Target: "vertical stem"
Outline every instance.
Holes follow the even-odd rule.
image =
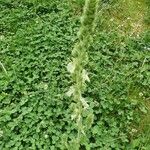
[[[88,62],[88,56],[87,51],[91,43],[92,39],[92,35],[95,28],[96,14],[96,13],[98,6],[98,0],[85,0],[85,4],[82,17],[81,18],[81,25],[78,34],[78,42],[76,43],[72,52],[72,68],[74,68],[73,72],[71,72],[72,74],[72,79],[74,84],[73,88],[74,86],[73,100],[76,102],[75,107],[77,110],[75,117],[77,124],[78,131],[77,138],[79,145],[80,143],[80,139],[83,133],[84,133],[83,116],[84,110],[87,106],[88,105],[82,96],[82,95],[84,92],[84,86],[86,85],[85,81],[87,77],[88,76],[83,74],[86,72],[85,69],[84,69]]]

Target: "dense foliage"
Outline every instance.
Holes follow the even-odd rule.
[[[72,83],[70,75],[67,71],[66,67],[71,57],[71,52],[77,40],[77,32],[79,28],[81,11],[84,1],[62,0],[60,4],[59,0],[42,1],[28,0],[0,0],[0,94],[0,149],[5,150],[37,150],[60,150],[66,148],[66,143],[76,136],[76,126],[71,119],[72,110],[70,109],[71,101],[65,94]],[[94,36],[94,40],[88,50],[88,54],[89,58],[87,66],[91,82],[87,84],[86,91],[83,96],[87,97],[87,101],[95,116],[93,124],[81,141],[81,145],[80,149],[103,150],[134,150],[135,148],[150,150],[150,142],[149,137],[143,138],[136,138],[143,133],[138,127],[140,122],[140,116],[147,113],[147,109],[144,107],[144,103],[149,104],[149,90],[150,78],[149,66],[150,54],[149,50],[150,40],[149,31],[143,31],[137,37],[133,36],[126,36],[120,32],[112,29],[114,24],[111,25],[111,30],[107,28],[106,22],[109,18],[101,17],[105,14],[100,14],[96,29]],[[106,6],[106,2],[103,2],[107,10],[109,12]],[[150,125],[146,125],[148,130]],[[102,4],[99,9],[101,10]]]

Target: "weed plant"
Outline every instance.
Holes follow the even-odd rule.
[[[68,60],[72,56],[72,49],[74,49],[74,44],[80,41],[77,34],[81,24],[80,19],[83,5],[76,1],[69,3],[69,0],[55,0],[48,1],[44,0],[40,1],[30,0],[0,0],[0,61],[2,65],[0,65],[0,150],[24,150],[28,149],[37,150],[61,150],[65,149],[68,142],[77,137],[77,124],[71,120],[72,111],[71,106],[74,98],[66,96],[66,89],[75,84],[67,70]],[[90,80],[82,91],[82,95],[85,99],[89,107],[82,114],[83,120],[85,121],[89,112],[94,116],[93,123],[90,128],[80,140],[80,149],[101,150],[134,150],[138,149],[143,150],[149,150],[149,107],[150,87],[149,73],[150,47],[149,32],[147,28],[142,28],[139,33],[139,36],[130,36],[121,30],[125,31],[124,27],[117,28],[120,22],[112,21],[108,18],[107,11],[112,12],[111,7],[114,8],[112,2],[104,6],[110,10],[104,10],[100,2],[99,11],[106,11],[99,14],[94,33],[92,34],[93,40],[86,49],[88,56],[88,60],[83,67],[88,73]],[[116,10],[121,9],[116,6]]]

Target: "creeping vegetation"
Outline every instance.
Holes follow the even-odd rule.
[[[72,50],[78,41],[78,32],[82,23],[80,19],[83,10],[84,0],[48,0],[0,0],[0,150],[65,150],[68,142],[75,138],[77,134],[77,127],[74,121],[71,120],[72,111],[71,107],[72,99],[65,95],[72,83],[72,78],[68,72],[66,67],[72,56]],[[81,139],[79,149],[84,150],[134,150],[138,149],[143,150],[150,150],[150,145],[149,129],[150,127],[150,107],[149,102],[150,92],[150,67],[150,35],[148,19],[149,15],[149,2],[144,4],[142,0],[138,0],[140,5],[136,2],[135,6],[142,6],[131,8],[126,6],[132,1],[121,6],[122,1],[116,0],[100,0],[99,5],[94,33],[92,33],[93,40],[86,50],[89,57],[85,65],[91,82],[86,82],[86,87],[82,96],[85,97],[94,117],[93,123],[86,133]],[[140,28],[131,28],[135,25],[140,23]],[[84,113],[83,118],[86,118],[88,111]],[[125,20],[125,24],[121,25],[123,20]],[[136,15],[132,15],[132,10]],[[139,13],[142,17],[137,15]],[[127,19],[129,15],[130,19]]]

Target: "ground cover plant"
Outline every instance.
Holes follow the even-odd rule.
[[[87,69],[90,82],[86,82],[86,87],[83,94],[94,118],[91,126],[80,140],[79,146],[70,147],[72,140],[77,137],[77,127],[75,122],[71,120],[72,113],[72,98],[66,95],[73,82],[72,77],[67,70],[67,66],[72,58],[72,50],[79,39],[77,34],[81,25],[81,18],[85,1],[83,0],[48,0],[0,0],[0,149],[5,150],[63,150],[70,149],[105,150],[150,150],[150,105],[149,99],[150,83],[150,74],[149,69],[150,63],[150,55],[149,14],[149,1],[140,0],[136,1],[102,0],[99,1],[98,9],[94,33],[89,33],[93,40],[86,49],[88,58],[84,69]],[[89,113],[88,111],[83,114],[84,119]]]

